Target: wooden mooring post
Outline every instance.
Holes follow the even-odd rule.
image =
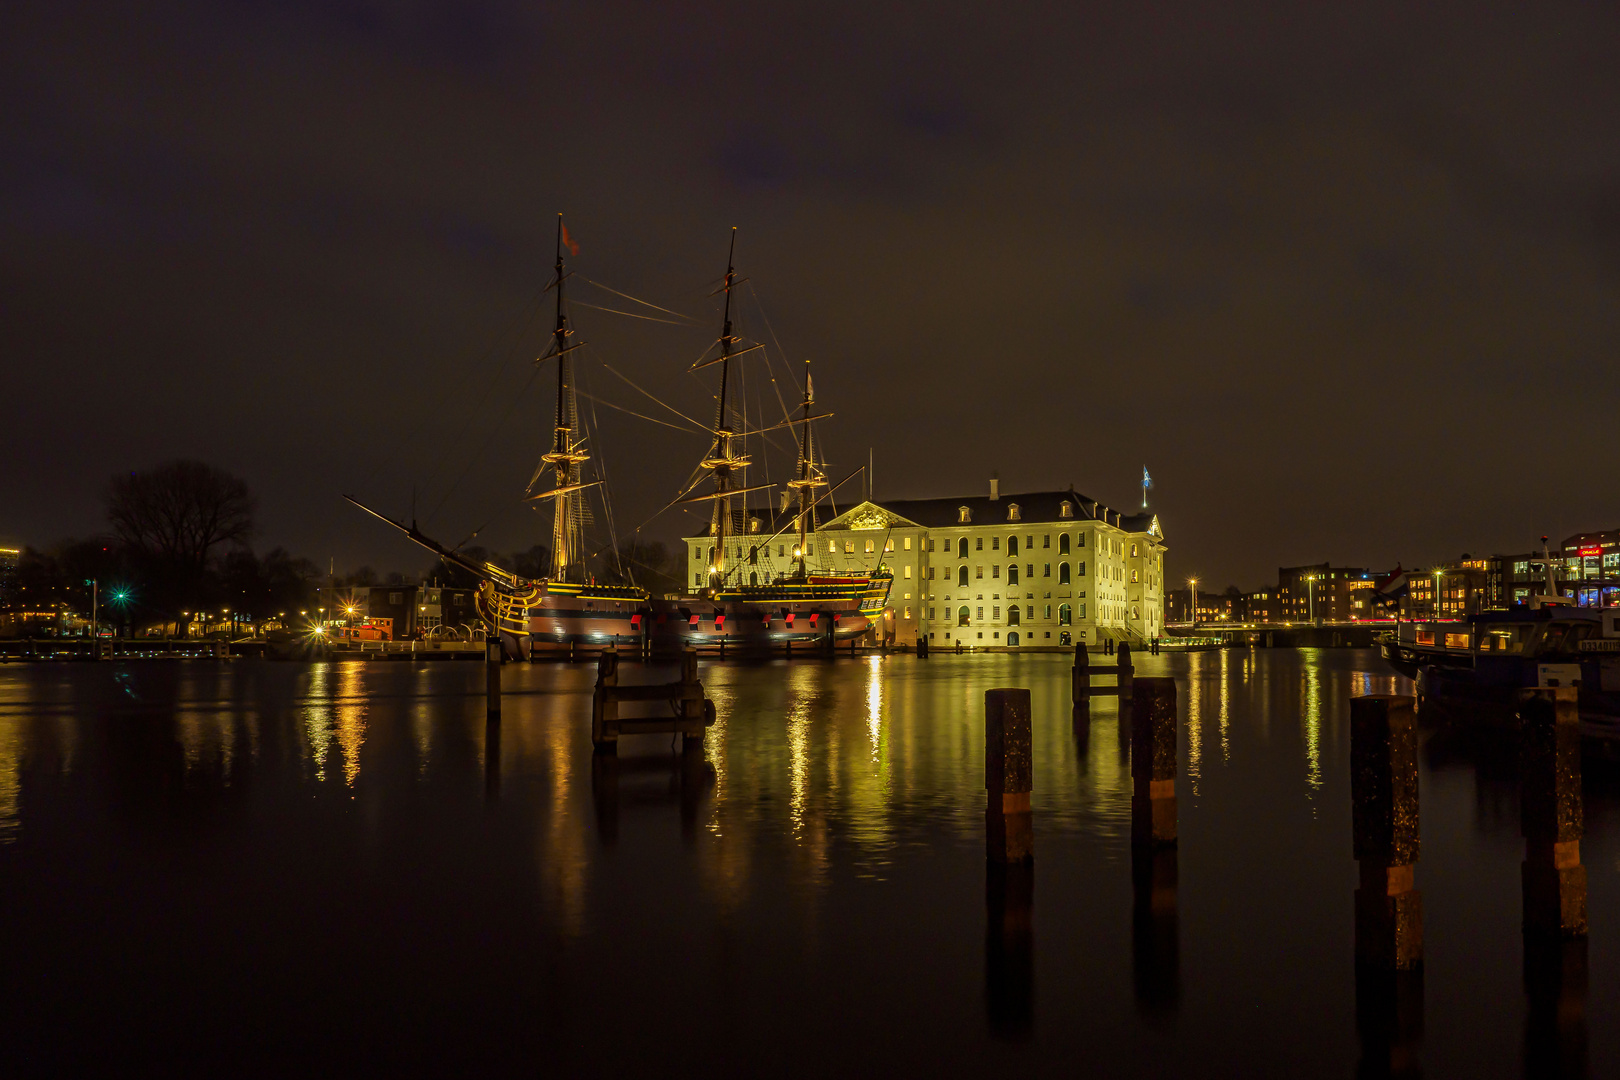
[[[1129,705],[1132,700],[1132,689],[1134,678],[1134,669],[1128,644],[1122,643],[1118,646],[1116,663],[1112,670],[1106,667],[1094,668],[1090,665],[1087,647],[1083,642],[1075,646],[1075,661],[1071,671],[1071,703],[1078,711],[1088,708],[1090,696],[1111,693],[1118,695],[1122,706]],[[1117,682],[1114,686],[1093,686],[1092,679],[1099,676],[1105,677],[1112,675]]]
[[[615,753],[620,734],[679,733],[682,737],[683,751],[701,750],[706,729],[715,722],[716,712],[699,679],[696,649],[687,649],[681,655],[681,678],[674,683],[621,687],[618,682],[618,655],[612,650],[604,650],[598,659],[598,679],[593,697],[591,734],[593,746],[599,753]],[[662,702],[675,706],[676,715],[627,718],[619,716],[619,705],[624,702]]]
[[[1526,858],[1522,866],[1523,929],[1528,934],[1556,937],[1580,937],[1587,934],[1587,873],[1581,861],[1580,844],[1584,829],[1577,691],[1573,686],[1521,690],[1518,711],[1520,722],[1521,830],[1526,842]]]
[[[1422,896],[1415,886],[1415,864],[1419,857],[1420,839],[1417,739],[1413,697],[1396,695],[1369,695],[1351,698],[1351,777],[1353,850],[1360,867],[1360,885],[1355,894],[1357,964],[1376,969],[1410,970],[1421,966],[1423,954]]]
[[[486,708],[488,717],[498,721],[501,713],[501,665],[504,659],[502,647],[498,638],[486,639]]]
[[[1131,741],[1132,805],[1132,844],[1150,848],[1174,846],[1177,841],[1177,716],[1175,680],[1167,677],[1152,677],[1133,681]]]
[[[1030,691],[1020,688],[999,688],[985,691],[985,764],[987,855],[991,861],[1004,863],[1025,862],[1033,859],[1033,835],[1030,796],[1032,784],[1032,741]]]

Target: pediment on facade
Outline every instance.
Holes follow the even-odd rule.
[[[832,520],[818,526],[818,531],[838,530],[861,531],[873,531],[897,528],[921,528],[917,523],[893,513],[870,501],[863,501]]]

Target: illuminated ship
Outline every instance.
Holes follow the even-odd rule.
[[[530,500],[553,500],[552,572],[545,579],[529,580],[488,562],[473,561],[421,534],[414,522],[408,527],[350,498],[352,502],[400,530],[415,542],[481,579],[476,606],[489,632],[498,635],[507,657],[527,660],[537,653],[573,650],[579,647],[594,649],[635,642],[643,632],[649,593],[640,587],[599,585],[590,575],[583,560],[584,491],[601,483],[582,483],[581,468],[589,459],[579,427],[572,352],[578,347],[567,340],[572,336],[564,303],[566,230],[559,214],[555,266],[556,318],[552,344],[540,361],[556,358],[558,375],[553,442],[528,486]],[[549,465],[554,485],[548,490],[534,492]]]
[[[800,416],[777,426],[799,428],[797,470],[787,486],[797,509],[791,522],[797,536],[788,570],[765,583],[758,583],[758,569],[751,570],[748,584],[741,581],[744,566],[759,566],[758,551],[787,531],[786,527],[764,537],[748,536],[746,495],[774,486],[737,484],[750,459],[737,448],[743,434],[727,407],[732,360],[759,345],[732,353],[739,340],[732,330],[732,291],[735,285],[734,230],[724,282],[725,307],[717,357],[701,357],[691,370],[719,366],[719,386],[713,440],[698,469],[712,477],[713,490],[682,502],[711,502],[708,586],[693,595],[651,601],[650,634],[655,651],[691,646],[760,652],[794,644],[829,646],[864,635],[877,624],[887,600],[893,575],[879,564],[867,572],[849,574],[817,573],[809,567],[816,506],[831,488],[815,458],[811,423],[830,414],[812,415],[813,385],[806,362]],[[727,566],[727,543],[749,537],[752,562]]]

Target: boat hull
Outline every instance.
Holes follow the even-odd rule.
[[[498,635],[507,659],[524,660],[543,655],[633,646],[639,640],[648,612],[646,593],[636,588],[553,585],[542,583],[518,591],[487,582],[477,596],[478,611],[489,631]]]

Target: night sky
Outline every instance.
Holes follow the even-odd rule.
[[[27,0],[0,8],[0,432],[0,540],[41,545],[101,528],[100,492],[110,474],[192,456],[238,472],[261,497],[259,547],[282,544],[325,565],[420,569],[424,558],[339,498],[346,491],[407,517],[452,544],[488,522],[477,542],[505,552],[546,538],[549,523],[517,499],[549,437],[553,371],[532,363],[545,346],[555,214],[566,212],[583,276],[699,319],[681,327],[577,309],[583,387],[597,397],[681,424],[603,369],[604,361],[686,414],[709,419],[706,385],[683,372],[719,331],[716,297],[730,227],[737,226],[744,334],[767,341],[776,362],[813,360],[832,474],[840,478],[875,450],[878,499],[980,494],[996,470],[1004,492],[1072,486],[1119,509],[1137,507],[1144,463],[1170,547],[1170,577],[1256,587],[1287,563],[1388,566],[1531,548],[1537,537],[1620,525],[1620,61],[1620,9],[1598,4],[1056,4],[1014,15],[993,4],[525,4],[476,1],[89,4]],[[674,496],[705,447],[703,437],[598,408],[598,436],[621,538]],[[750,409],[780,415],[767,370],[747,374]],[[654,314],[576,280],[579,300]],[[693,526],[667,514],[643,535],[668,539]]]

